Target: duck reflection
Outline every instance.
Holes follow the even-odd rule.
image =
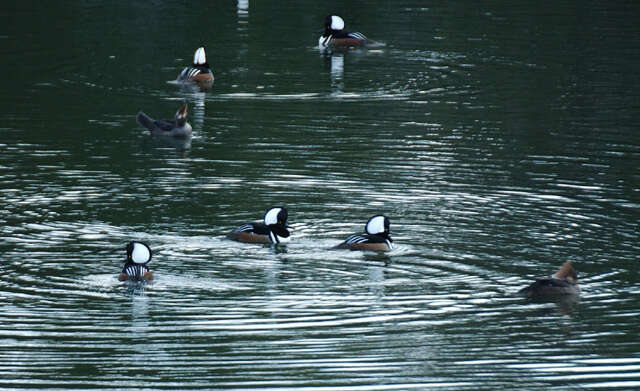
[[[332,89],[334,93],[342,93],[344,89],[344,83],[343,79],[344,69],[344,53],[334,53],[331,57],[331,66],[330,70],[332,85]]]
[[[239,17],[244,18],[248,18],[249,8],[249,0],[238,0],[237,3],[237,13]]]
[[[324,51],[326,52],[322,52],[325,61],[325,65],[329,68],[331,81],[331,85],[332,95],[338,95],[343,93],[344,89],[344,81],[343,77],[344,73],[344,53],[340,52]]]
[[[204,123],[204,119],[206,114],[206,104],[205,106],[206,93],[201,91],[197,91],[199,92],[194,92],[188,95],[190,99],[193,103],[193,108],[192,121],[196,130],[202,131]]]
[[[129,328],[130,341],[139,341],[139,343],[130,344],[129,358],[129,362],[134,365],[143,365],[150,359],[147,341],[148,341],[149,321],[149,299],[143,292],[139,294],[135,294],[131,296],[131,324]]]
[[[142,143],[144,149],[152,148],[153,149],[174,149],[179,152],[184,156],[188,155],[189,150],[191,149],[192,141],[192,137],[182,138],[156,137],[149,136],[144,139]]]
[[[380,266],[376,266],[374,267],[370,267],[368,271],[369,285],[369,290],[375,297],[379,299],[385,296],[385,268]]]
[[[140,337],[140,340],[144,340],[149,326],[149,314],[148,297],[144,293],[132,295],[131,311],[132,315],[132,320],[130,330],[130,334]]]
[[[527,301],[531,303],[539,304],[552,303],[555,305],[555,311],[561,314],[566,315],[570,315],[578,309],[578,305],[580,301],[580,296],[574,295],[570,295],[568,296],[560,296],[552,297],[554,296],[528,298]]]

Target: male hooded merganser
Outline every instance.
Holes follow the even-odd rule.
[[[189,67],[185,67],[177,78],[177,81],[182,82],[192,82],[198,84],[200,87],[207,88],[213,84],[214,78],[213,74],[207,62],[204,47],[199,47],[196,51],[194,55],[193,65]]]
[[[393,241],[390,236],[390,221],[385,215],[376,215],[369,219],[369,220],[365,226],[365,234],[355,234],[350,236],[342,243],[334,248],[340,249],[363,250],[376,251],[390,251],[393,247],[392,243]]]
[[[530,298],[555,296],[578,295],[581,289],[578,287],[577,274],[573,269],[570,261],[566,261],[562,266],[551,278],[541,279],[537,280],[529,286],[518,291],[516,294]]]
[[[187,121],[187,104],[184,104],[176,113],[174,120],[154,120],[148,116],[143,112],[139,112],[136,118],[138,123],[149,130],[153,136],[162,135],[180,137],[189,137],[192,133],[192,127]]]
[[[277,207],[271,209],[265,214],[263,223],[247,223],[233,230],[227,237],[230,239],[247,243],[271,243],[276,244],[290,242],[290,233],[285,225],[288,215],[286,208]]]
[[[362,33],[356,32],[349,32],[344,30],[345,24],[343,19],[336,15],[329,15],[325,18],[324,27],[324,31],[322,35],[319,39],[319,48],[324,49],[330,47],[359,47],[364,46],[370,42]]]
[[[147,265],[151,259],[151,250],[147,244],[136,241],[132,241],[127,244],[126,249],[127,257],[123,268],[118,277],[118,281],[135,281],[139,282],[144,281],[150,281],[154,278]]]

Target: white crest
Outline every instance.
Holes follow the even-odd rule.
[[[131,256],[134,263],[140,264],[144,264],[148,262],[151,258],[151,254],[150,250],[147,246],[143,244],[138,242],[133,242],[133,250]]]
[[[365,227],[365,231],[369,234],[376,234],[383,233],[385,230],[385,216],[379,215],[372,217],[367,223]]]
[[[282,209],[280,208],[271,208],[265,215],[264,220],[264,224],[267,225],[276,224],[278,221],[278,215]]]
[[[330,27],[331,27],[332,30],[340,30],[344,29],[345,24],[343,19],[341,17],[334,15],[332,15],[331,18],[332,22]]]
[[[193,61],[195,65],[202,65],[206,63],[206,57],[204,47],[199,47],[196,51],[194,55],[194,61]]]

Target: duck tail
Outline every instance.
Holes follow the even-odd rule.
[[[139,112],[136,117],[137,122],[143,127],[153,131],[154,125],[153,119],[148,116],[143,112]]]
[[[571,261],[566,261],[561,267],[552,277],[558,279],[565,279],[565,278],[573,276],[574,272],[572,266]]]

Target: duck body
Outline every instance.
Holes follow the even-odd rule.
[[[193,65],[184,68],[177,78],[177,82],[188,83],[194,83],[201,87],[206,88],[210,87],[213,83],[214,79],[213,73],[209,65],[206,60],[206,56],[204,47],[200,47],[195,51]]]
[[[192,127],[187,121],[187,106],[185,103],[176,113],[174,120],[154,120],[142,111],[137,114],[136,119],[139,124],[149,130],[151,135],[156,136],[190,137],[192,134]]]
[[[148,265],[151,259],[151,251],[148,245],[144,243],[135,241],[132,241],[127,244],[126,248],[127,256],[122,270],[118,277],[118,281],[124,281],[141,282],[152,281],[154,277],[149,268]]]
[[[271,208],[265,215],[263,222],[248,223],[240,226],[227,235],[229,239],[240,242],[247,243],[280,244],[290,242],[290,232],[285,224],[288,216],[286,208]]]
[[[538,279],[533,283],[517,292],[518,295],[530,298],[556,297],[563,296],[572,296],[579,295],[580,291],[577,279],[577,275],[573,269],[570,261],[566,261],[563,265],[551,278]]]
[[[330,15],[325,18],[324,32],[319,39],[318,43],[319,49],[336,48],[363,47],[370,43],[370,41],[364,34],[357,32],[349,32],[344,29],[344,22],[341,17],[334,15]]]
[[[390,236],[390,221],[385,215],[376,215],[369,220],[365,226],[365,233],[350,235],[345,241],[333,248],[338,249],[345,249],[371,251],[389,251],[393,249],[392,239]]]
[[[153,280],[153,275],[147,265],[139,265],[132,263],[126,263],[119,277],[119,281],[131,281],[140,282]]]
[[[338,249],[363,250],[368,251],[390,251],[393,247],[391,239],[380,235],[358,234],[350,236],[342,243],[335,247]]]

